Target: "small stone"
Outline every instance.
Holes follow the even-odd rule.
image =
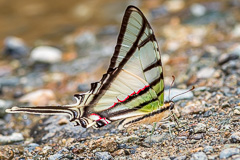
[[[207,155],[203,152],[197,152],[193,154],[192,155],[190,159],[191,160],[208,160]]]
[[[45,155],[48,151],[49,150],[53,149],[52,148],[51,146],[44,146],[42,150],[42,151]]]
[[[220,159],[224,159],[228,158],[232,156],[240,153],[240,150],[236,148],[229,148],[222,150],[220,153],[219,157]]]
[[[8,78],[1,77],[0,80],[0,87],[14,87],[20,84],[20,82],[19,78],[14,77]]]
[[[192,139],[199,140],[203,138],[203,134],[195,134],[191,136]]]
[[[90,90],[89,85],[87,84],[79,84],[77,88],[77,92],[85,92]]]
[[[212,127],[207,130],[210,132],[217,132],[219,130],[216,128]]]
[[[206,10],[205,6],[204,6],[200,4],[196,3],[192,5],[191,4],[190,10],[192,14],[193,15],[197,17],[203,16],[206,12]]]
[[[203,115],[203,117],[208,117],[212,115],[212,111],[210,110],[206,111]]]
[[[208,159],[211,160],[216,160],[218,156],[217,154],[212,154],[214,155],[208,155]]]
[[[160,125],[162,129],[169,129],[170,127],[173,128],[176,126],[175,122],[166,122],[168,123],[164,123]]]
[[[222,108],[226,108],[231,106],[230,105],[228,102],[224,102],[221,106]]]
[[[169,134],[165,132],[164,133],[160,135],[161,134],[151,135],[153,136],[148,136],[144,141],[147,143],[154,143],[161,142],[166,139],[168,138]]]
[[[185,1],[181,0],[171,0],[169,1],[165,1],[165,5],[168,11],[171,12],[175,12],[179,11],[183,9],[185,5]]]
[[[48,157],[48,160],[53,160],[60,159],[64,157],[64,154],[61,154],[57,153]]]
[[[83,57],[83,56],[87,56],[89,54],[82,52],[85,51],[95,45],[96,41],[96,39],[95,35],[91,32],[85,32],[81,34],[80,34],[75,38],[75,42],[74,42],[77,48],[77,53],[78,51],[79,55]]]
[[[239,143],[240,141],[240,132],[237,132],[233,133],[230,137],[230,141],[233,143]]]
[[[120,138],[122,139],[117,139],[117,142],[121,144],[122,143],[128,143],[135,142],[139,140],[139,137],[135,135],[131,135],[131,136]]]
[[[62,60],[62,52],[58,49],[54,47],[46,46],[41,46],[34,48],[31,52],[30,57],[34,62],[38,62],[47,63],[51,64],[59,62]]]
[[[107,139],[106,141],[102,141],[102,145],[101,145],[104,150],[105,151],[109,152],[113,152],[118,149],[118,145],[115,141],[114,139]]]
[[[27,152],[32,152],[35,148],[39,146],[40,145],[36,143],[32,143],[30,144],[25,148],[29,151]]]
[[[39,89],[41,90],[34,91],[27,94],[21,97],[19,100],[21,103],[30,103],[32,105],[48,105],[51,100],[55,100],[56,98],[56,97],[53,91],[48,89]]]
[[[220,57],[218,59],[218,64],[221,65],[222,65],[232,60],[234,60],[238,58],[238,56],[234,54],[224,54],[220,55]]]
[[[236,93],[238,95],[240,95],[240,87],[238,87]]]
[[[23,41],[23,40],[17,37],[10,36],[8,37],[4,40],[4,48],[3,52],[5,55],[9,55],[14,58],[20,58],[24,57],[28,54],[29,50]]]
[[[236,109],[235,109],[233,113],[235,114],[233,115],[240,115],[240,110]]]
[[[204,112],[205,108],[204,105],[201,105],[191,104],[186,106],[182,109],[181,110],[181,115],[183,116],[196,113],[203,112]]]
[[[12,101],[8,101],[0,99],[0,118],[3,118],[6,114],[5,110],[11,108],[13,104],[13,102]]]
[[[227,124],[228,125],[224,125],[223,128],[225,130],[231,130],[231,125]]]
[[[204,148],[204,152],[207,154],[209,154],[213,152],[213,147],[211,146],[205,146]]]
[[[185,155],[181,156],[179,156],[173,159],[174,160],[186,160],[187,158],[187,156]]]
[[[197,78],[202,79],[206,79],[211,77],[215,71],[215,69],[210,67],[207,67],[203,68],[197,72]]]
[[[59,125],[63,125],[68,124],[69,120],[64,117],[65,118],[61,118],[58,122]]]
[[[231,32],[231,36],[234,37],[240,37],[240,24],[238,24],[240,23],[236,24]]]
[[[113,158],[109,152],[96,152],[95,155],[96,159],[99,160],[113,160]]]
[[[149,158],[148,152],[142,152],[141,155],[141,157],[147,159],[145,158]]]
[[[171,95],[170,94],[170,99],[175,96],[177,95],[179,95],[179,96],[175,97],[173,100],[174,102],[185,99],[188,100],[192,99],[193,97],[193,93],[194,92],[190,91],[182,95],[180,95],[179,94],[183,93],[184,92],[189,91],[185,89],[180,89],[172,88],[170,93]],[[168,97],[169,93],[169,90],[165,90],[164,93],[164,97],[165,101],[166,101],[170,100],[168,99],[169,95]]]
[[[11,144],[16,142],[20,142],[24,140],[24,138],[22,134],[20,133],[13,133],[9,136],[6,136],[0,135],[0,145]]]
[[[194,133],[205,133],[206,131],[206,125],[202,123],[198,123],[194,128]]]

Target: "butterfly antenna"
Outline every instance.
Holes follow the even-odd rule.
[[[168,98],[170,102],[170,91],[175,81],[175,76],[172,75],[173,80],[170,86]]]
[[[184,92],[174,96],[175,97],[172,97],[170,101],[171,101],[176,97],[191,91],[195,89],[195,86],[192,86],[192,88]]]

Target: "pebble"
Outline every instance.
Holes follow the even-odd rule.
[[[64,125],[69,123],[69,120],[65,117],[63,118],[61,118],[58,122],[59,125]]]
[[[96,159],[99,160],[113,160],[113,158],[109,152],[96,152],[95,155]]]
[[[170,99],[175,96],[178,95],[179,95],[180,96],[175,97],[173,100],[174,102],[185,99],[188,100],[193,98],[193,93],[194,92],[190,91],[184,94],[180,95],[178,94],[180,94],[189,90],[184,89],[180,89],[172,88],[170,92]],[[164,100],[167,101],[169,100],[169,91],[168,89],[164,91]]]
[[[118,149],[118,145],[115,141],[114,139],[107,139],[106,141],[102,141],[101,147],[104,151],[111,152],[111,153],[117,150]]]
[[[204,152],[207,154],[209,154],[213,152],[213,146],[205,146],[204,148]]]
[[[203,115],[203,117],[208,117],[212,115],[212,111],[210,110],[206,111]]]
[[[208,159],[211,160],[216,160],[219,155],[215,154],[211,155],[208,155]]]
[[[197,78],[202,79],[206,79],[211,77],[215,71],[215,69],[210,67],[205,67],[201,69],[197,72]]]
[[[3,118],[6,114],[5,110],[11,108],[13,104],[13,102],[11,101],[4,100],[0,99],[0,118]]]
[[[145,159],[148,158],[149,158],[149,153],[147,152],[142,152],[141,155],[141,157]]]
[[[191,160],[208,160],[207,155],[203,152],[197,152],[193,154],[192,155],[190,159]]]
[[[9,136],[6,136],[0,135],[0,145],[13,144],[11,143],[20,142],[24,140],[24,139],[23,135],[20,133],[13,133]]]
[[[231,36],[234,37],[240,37],[240,24],[238,24],[240,23],[236,24],[231,32]]]
[[[14,58],[20,58],[24,57],[28,54],[29,50],[25,44],[23,40],[17,37],[12,36],[8,36],[10,37],[5,38],[4,43],[4,48],[3,52],[5,55],[9,55]]]
[[[226,108],[231,106],[230,105],[228,102],[224,102],[221,106],[222,108]]]
[[[77,88],[77,92],[86,92],[90,90],[89,85],[90,84],[79,84]]]
[[[239,95],[240,95],[240,87],[237,87],[237,89],[236,94]]]
[[[195,134],[190,137],[193,139],[198,140],[203,139],[203,134]]]
[[[30,103],[32,105],[48,105],[51,100],[55,100],[56,98],[56,97],[53,91],[48,89],[39,89],[41,90],[37,90],[29,93],[23,96],[19,99],[19,102],[24,103]]]
[[[186,160],[187,158],[187,156],[185,155],[181,156],[180,156],[173,159],[174,160]]]
[[[194,133],[205,133],[206,131],[206,125],[202,123],[198,123],[194,128]]]
[[[61,154],[57,153],[48,157],[48,160],[53,160],[62,159],[64,156],[64,154]]]
[[[234,45],[231,49],[230,53],[235,55],[239,57],[240,57],[240,45],[238,44],[239,45]]]
[[[161,128],[164,129],[169,129],[169,127],[174,128],[176,126],[175,122],[169,122],[161,124]]]
[[[218,60],[218,64],[221,65],[222,65],[232,60],[238,59],[238,56],[234,54],[229,54],[225,53],[227,54],[223,54],[219,56]]]
[[[229,148],[222,150],[220,153],[219,157],[220,159],[224,159],[228,158],[232,156],[240,153],[240,150],[236,148]]]
[[[45,154],[50,150],[53,148],[50,146],[44,146],[42,150],[43,153]]]
[[[13,87],[17,86],[20,82],[19,78],[12,77],[4,78],[6,77],[1,77],[0,80],[0,86],[3,87]]]
[[[34,48],[31,52],[30,57],[34,62],[38,62],[47,63],[51,64],[59,62],[62,60],[62,51],[57,48],[49,46],[41,46]]]
[[[95,45],[96,41],[96,37],[95,36],[92,32],[88,31],[83,33],[82,33],[76,36],[75,40],[74,41],[75,44],[77,48],[77,51],[81,57],[82,56],[87,56],[82,54],[84,53],[82,51],[87,49]]]
[[[153,18],[154,19],[164,16],[168,14],[168,12],[165,6],[158,6],[158,7],[151,9],[151,15]]]
[[[169,134],[165,132],[166,133],[160,134],[162,135],[158,134],[150,136],[147,137],[144,141],[147,143],[154,143],[161,142],[166,139],[168,138]]]
[[[236,109],[235,109],[233,113],[235,114],[233,115],[240,115],[240,110]]]
[[[237,132],[233,133],[230,137],[230,141],[233,143],[239,143],[240,141],[240,132]]]
[[[201,105],[191,104],[186,106],[182,109],[181,110],[181,114],[182,116],[191,114],[195,113],[204,112],[205,108],[204,105]]]
[[[28,152],[32,152],[35,148],[39,146],[39,144],[35,143],[31,143],[26,147],[24,148],[28,150]]]
[[[172,0],[170,1],[165,1],[165,5],[167,10],[170,12],[175,12],[179,11],[183,9],[185,5],[185,1],[181,0]]]
[[[117,138],[117,142],[121,144],[122,143],[128,143],[135,142],[139,140],[139,137],[136,135],[130,135],[132,136],[125,137],[118,139]]]
[[[208,10],[205,8],[206,7],[200,4],[196,3],[192,5],[191,4],[190,10],[192,14],[193,15],[197,17],[203,16],[206,12]]]

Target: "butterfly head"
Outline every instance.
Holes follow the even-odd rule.
[[[165,108],[169,108],[167,109],[172,110],[174,107],[175,103],[174,102],[170,100],[171,101],[168,101],[164,102],[164,103]]]

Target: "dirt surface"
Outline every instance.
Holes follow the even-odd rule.
[[[240,0],[224,0],[216,1],[198,0],[186,1],[182,0],[164,1],[110,1],[106,0],[80,1],[73,0],[64,2],[52,1],[5,1],[0,2],[0,23],[1,27],[0,34],[2,54],[0,60],[0,159],[107,159],[163,159],[167,160],[204,159],[240,159],[240,15]],[[69,104],[75,102],[72,98],[76,92],[86,92],[90,87],[90,83],[99,80],[107,68],[113,52],[125,8],[131,4],[136,5],[143,11],[153,28],[161,49],[161,55],[163,64],[165,87],[167,91],[172,81],[172,74],[177,78],[173,88],[180,91],[196,86],[195,90],[188,95],[176,101],[174,114],[178,117],[177,121],[172,117],[164,121],[153,124],[143,124],[139,126],[132,126],[120,132],[116,127],[116,123],[110,124],[98,130],[76,127],[63,116],[44,116],[17,114],[6,114],[5,109],[15,106],[47,105],[58,104]],[[54,47],[54,59],[48,54],[44,54],[37,59],[33,56],[39,46]],[[19,47],[12,47],[6,40],[17,43]],[[10,36],[16,36],[11,39],[6,38]]]

